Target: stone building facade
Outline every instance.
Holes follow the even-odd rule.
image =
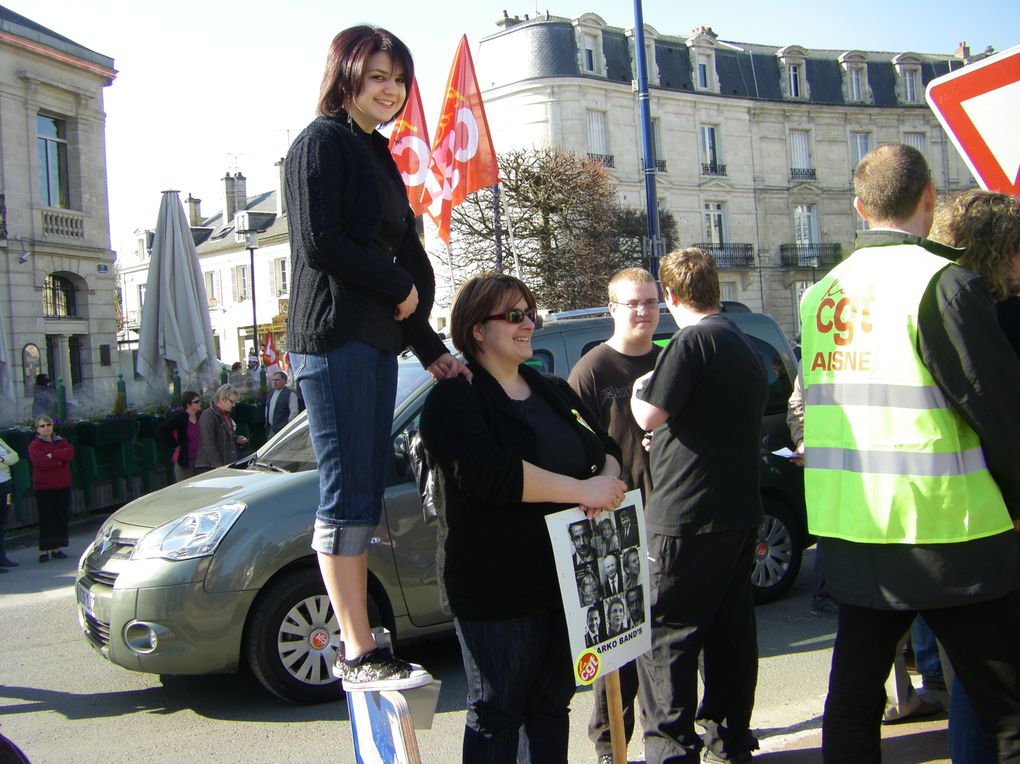
[[[720,264],[723,296],[772,314],[792,337],[800,330],[796,307],[803,290],[851,251],[859,221],[852,210],[852,170],[861,155],[883,143],[902,142],[916,146],[926,155],[939,191],[959,190],[977,185],[923,99],[927,82],[972,60],[962,45],[955,55],[809,49],[792,44],[781,47],[724,41],[709,27],[698,27],[685,36],[664,35],[645,25],[658,205],[676,217],[680,246],[699,245],[712,250]],[[616,183],[622,205],[644,207],[644,181],[633,31],[609,26],[595,13],[571,19],[545,15],[534,18],[503,17],[503,30],[482,40],[477,57],[478,77],[496,150],[555,145],[585,155],[605,165]]]
[[[116,76],[113,60],[0,6],[0,253],[0,403],[0,426],[30,416],[35,376],[41,373],[66,381],[69,398],[108,410],[114,398],[117,368],[113,257],[110,244],[103,93]]]

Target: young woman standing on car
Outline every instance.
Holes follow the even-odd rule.
[[[54,433],[53,419],[41,414],[35,418],[36,437],[29,444],[29,459],[32,466],[32,483],[36,501],[39,523],[39,562],[44,563],[51,559],[64,559],[68,556],[61,549],[69,545],[69,527],[70,491],[72,479],[70,465],[74,457],[74,447],[66,440]]]
[[[367,617],[367,547],[379,522],[397,379],[397,355],[409,345],[434,378],[446,378],[465,372],[427,322],[434,295],[434,274],[417,236],[404,185],[377,126],[391,122],[405,105],[407,85],[413,78],[413,60],[406,46],[387,30],[359,25],[338,33],[330,46],[315,119],[295,140],[284,163],[293,277],[287,325],[290,358],[307,407],[310,434],[318,465],[320,495],[313,540],[323,579],[340,624],[344,648],[333,670],[348,689],[402,689],[431,682],[429,673],[376,647]]]
[[[536,317],[534,296],[524,283],[505,274],[471,278],[459,288],[451,313],[452,339],[468,360],[474,375],[470,384],[460,379],[441,381],[428,396],[421,418],[421,433],[441,481],[439,577],[455,618],[467,676],[468,706],[463,749],[463,761],[516,761],[522,726],[526,732],[531,761],[567,761],[568,707],[575,689],[567,631],[545,516],[575,504],[590,508],[589,514],[621,504],[627,487],[620,478],[620,450],[564,379],[541,373],[527,365]]]

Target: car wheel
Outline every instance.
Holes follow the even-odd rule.
[[[338,680],[331,674],[340,644],[340,629],[317,568],[309,567],[296,570],[275,581],[262,591],[254,606],[254,611],[246,631],[245,650],[250,668],[262,685],[281,698],[296,703],[317,703],[337,700],[342,694]],[[382,622],[378,609],[369,594],[369,620],[374,626]]]
[[[781,597],[793,585],[800,568],[803,548],[802,529],[787,506],[774,499],[763,497],[764,518],[759,528],[752,579],[754,599],[757,604],[771,602]]]

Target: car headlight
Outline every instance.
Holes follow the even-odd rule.
[[[140,539],[131,554],[131,559],[145,559],[162,558],[176,561],[196,558],[211,555],[246,507],[243,502],[232,502],[219,505],[209,509],[193,512],[153,529]]]

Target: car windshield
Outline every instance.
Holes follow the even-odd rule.
[[[259,470],[282,470],[288,472],[315,470],[317,465],[311,443],[306,414],[302,413],[275,438],[261,448],[258,452],[247,464],[247,468]],[[430,377],[413,354],[405,354],[399,359],[396,404],[397,410],[409,396],[421,388]]]

